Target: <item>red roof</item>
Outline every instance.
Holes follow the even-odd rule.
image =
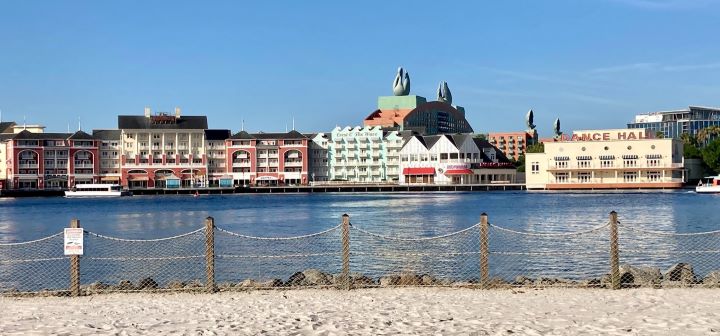
[[[434,175],[435,173],[435,168],[404,168],[403,171],[403,175]]]
[[[450,169],[445,172],[446,175],[460,175],[473,174],[473,171],[469,169]]]

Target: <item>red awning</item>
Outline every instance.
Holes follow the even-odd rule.
[[[435,168],[404,168],[403,171],[403,175],[435,175]]]
[[[473,171],[469,169],[450,169],[445,172],[446,175],[462,175],[473,174]]]

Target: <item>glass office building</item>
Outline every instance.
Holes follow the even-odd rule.
[[[711,126],[720,126],[720,108],[690,106],[686,109],[670,111],[662,111],[636,115],[634,122],[627,124],[628,128],[641,129],[647,129],[652,131],[652,133],[661,132],[665,138],[671,138],[680,139],[681,133],[687,133],[695,137],[701,129]]]

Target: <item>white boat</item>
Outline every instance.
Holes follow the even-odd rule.
[[[716,176],[706,177],[698,183],[695,189],[696,193],[720,193],[720,175]]]
[[[131,192],[127,190],[123,190],[121,185],[115,184],[78,184],[73,188],[65,192],[65,197],[72,198],[108,197],[132,196]]]

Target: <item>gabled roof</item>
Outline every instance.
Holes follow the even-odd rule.
[[[421,136],[421,138],[423,138],[427,149],[431,149],[440,139],[440,138],[444,136],[445,135],[435,135],[431,136]]]
[[[448,135],[448,136],[456,146],[457,147],[462,146],[462,145],[467,139],[467,138],[471,136],[472,135],[466,134],[456,134],[452,135]]]
[[[205,136],[206,140],[224,140],[229,139],[231,134],[230,130],[224,129],[208,129],[206,130],[205,131]]]
[[[94,140],[95,138],[89,134],[81,130],[80,130],[76,132],[69,137],[67,138],[70,140]]]
[[[16,125],[16,123],[14,122],[0,122],[0,133],[12,133],[12,127]]]
[[[208,129],[207,116],[183,116],[178,118],[167,116],[168,120],[172,119],[172,123],[152,123],[153,117],[120,115],[118,118],[118,128],[121,129],[204,129]]]
[[[231,136],[229,139],[256,139],[254,136],[245,131],[241,131]]]
[[[102,140],[120,140],[121,136],[121,130],[93,130],[93,136],[95,139]]]

